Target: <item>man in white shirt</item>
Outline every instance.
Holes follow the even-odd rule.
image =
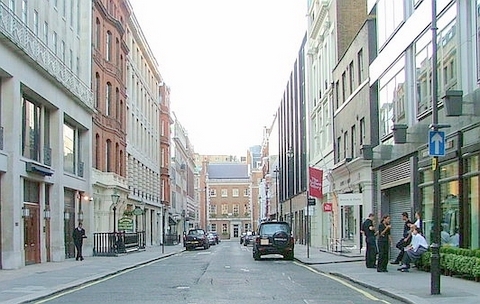
[[[418,228],[414,225],[412,225],[412,239],[410,244],[405,249],[405,254],[402,261],[403,265],[397,270],[404,272],[408,272],[411,262],[415,262],[420,259],[421,255],[428,250],[428,245],[423,235],[419,233]]]

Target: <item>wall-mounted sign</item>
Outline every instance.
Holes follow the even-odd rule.
[[[349,193],[345,194],[338,194],[338,198],[339,206],[348,206],[363,205],[362,198],[362,193]]]
[[[333,206],[331,202],[325,202],[323,205],[323,211],[326,212],[332,212]]]
[[[133,221],[133,219],[128,217],[123,217],[118,220],[118,231],[133,232],[134,228]]]

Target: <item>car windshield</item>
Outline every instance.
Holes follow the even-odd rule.
[[[272,235],[277,232],[279,231],[283,231],[287,233],[288,234],[289,233],[289,229],[288,225],[278,223],[280,224],[266,224],[261,226],[261,230],[260,233],[264,235]]]
[[[205,233],[201,230],[190,230],[188,234],[191,235],[202,235]]]

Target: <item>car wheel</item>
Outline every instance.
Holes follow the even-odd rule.
[[[294,253],[292,252],[288,252],[283,255],[283,256],[285,260],[294,260]]]

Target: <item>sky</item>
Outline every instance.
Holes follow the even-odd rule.
[[[270,127],[280,103],[307,28],[307,0],[130,0],[135,16],[154,55],[165,83],[171,90],[171,109],[187,132],[196,153],[244,156],[249,147],[262,144],[264,126]]]

